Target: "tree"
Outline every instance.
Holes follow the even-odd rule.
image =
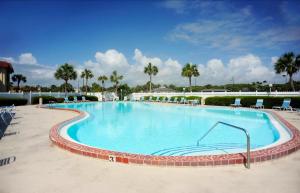
[[[182,73],[180,74],[184,77],[188,77],[189,81],[190,92],[192,91],[191,82],[192,76],[196,77],[200,75],[199,71],[198,73],[197,65],[188,63],[182,68]]]
[[[117,71],[113,71],[112,75],[110,76],[110,80],[113,84],[114,83],[115,91],[116,95],[118,90],[118,85],[120,82],[119,81],[123,79],[123,77],[121,74],[120,77],[117,73]]]
[[[101,92],[102,90],[101,86],[98,84],[94,82],[93,84],[92,82],[91,91],[94,92]]]
[[[274,68],[277,74],[283,73],[286,72],[289,77],[289,82],[293,91],[295,91],[295,89],[292,76],[299,71],[300,67],[300,54],[295,57],[294,53],[293,52],[289,52],[284,54],[276,61]]]
[[[80,79],[81,77],[83,82],[82,83],[81,92],[83,92],[85,83],[84,81],[85,77],[85,74],[83,70],[81,73]]]
[[[26,83],[27,80],[26,77],[21,74],[14,74],[12,77],[12,81],[15,82],[17,82],[17,91],[21,90],[20,89],[20,83],[22,82]]]
[[[85,84],[86,82],[85,87],[85,91],[87,95],[87,91],[88,79],[90,79],[94,77],[91,71],[92,70],[86,69],[85,68],[81,75],[81,77],[85,79]]]
[[[149,75],[150,79],[149,92],[151,92],[152,86],[152,76],[154,76],[158,73],[158,69],[155,65],[154,67],[150,62],[148,65],[148,67],[147,65],[144,69],[144,73]]]
[[[105,81],[109,80],[108,79],[104,74],[103,76],[100,76],[98,77],[98,81],[101,81],[102,85],[102,89],[104,90],[105,83],[104,85]]]
[[[64,87],[65,93],[66,95],[68,82],[70,80],[76,80],[77,76],[77,75],[76,71],[75,71],[73,66],[67,63],[66,63],[62,65],[56,70],[56,71],[54,75],[57,80],[61,79],[65,81]]]

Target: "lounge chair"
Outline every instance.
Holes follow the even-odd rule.
[[[170,96],[167,100],[167,103],[171,103],[172,101],[171,102],[171,98]]]
[[[141,98],[140,96],[140,101],[143,102],[144,100],[144,96],[142,96]]]
[[[263,99],[257,99],[256,104],[255,105],[251,105],[250,108],[264,108],[263,101]]]
[[[167,97],[163,97],[161,101],[162,102],[166,102],[167,101]]]
[[[76,102],[77,104],[78,101],[76,96],[74,96],[73,102]]]
[[[65,97],[64,99],[64,103],[70,103],[69,99],[67,98],[69,97]]]
[[[186,101],[185,97],[181,97],[180,101],[178,102],[181,104],[185,104],[186,102]]]
[[[159,100],[160,97],[157,97],[155,102],[160,102],[160,98]]]
[[[150,96],[148,101],[151,102],[153,101],[152,96]]]
[[[199,105],[200,103],[198,99],[194,99],[196,100],[192,100],[191,103],[193,105]]]
[[[240,98],[236,98],[234,104],[230,104],[230,106],[235,107],[240,107],[241,105],[240,101],[242,100]]]
[[[86,102],[87,101],[85,97],[86,96],[82,96],[82,102]]]
[[[172,102],[173,103],[177,103],[177,97],[175,97]]]
[[[292,112],[293,108],[290,106],[291,100],[292,99],[284,99],[282,105],[280,106],[273,106],[272,109],[287,110],[291,110]]]

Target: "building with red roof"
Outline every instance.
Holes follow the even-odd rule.
[[[11,64],[11,63],[4,61],[0,61],[0,92],[7,92],[9,91],[10,81],[10,74],[14,72],[14,70]]]

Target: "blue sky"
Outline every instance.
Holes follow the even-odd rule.
[[[290,51],[300,54],[300,1],[205,1],[180,0],[176,1],[91,1],[87,2],[79,1],[4,1],[0,2],[1,11],[0,16],[0,58],[13,62],[16,73],[22,73],[28,76],[28,84],[36,84],[49,85],[57,82],[52,76],[58,65],[67,62],[73,64],[79,72],[86,67],[92,69],[96,77],[103,74],[109,75],[113,70],[117,70],[126,77],[123,81],[132,85],[145,83],[148,79],[143,72],[143,66],[150,61],[155,64],[161,69],[154,82],[164,84],[174,83],[183,85],[188,82],[180,76],[181,66],[190,61],[198,65],[201,77],[197,78],[197,84],[218,84],[229,83],[233,76],[236,82],[246,82],[266,80],[275,83],[284,81],[282,76],[274,74],[272,65],[276,58],[285,52]],[[300,78],[297,74],[296,79]]]

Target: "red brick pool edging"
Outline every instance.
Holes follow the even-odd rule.
[[[83,119],[86,115],[85,113],[75,109],[53,108],[56,110],[62,110],[75,112],[79,114],[79,115],[75,117],[57,124],[51,128],[49,136],[50,140],[56,145],[73,153],[92,157],[110,161],[112,162],[140,164],[163,166],[210,166],[238,164],[244,164],[246,160],[246,153],[239,153],[215,155],[187,156],[158,156],[134,154],[113,151],[90,147],[70,141],[60,136],[59,131],[63,126],[77,120]],[[299,130],[275,112],[271,112],[273,116],[278,118],[290,131],[293,135],[291,140],[279,145],[265,149],[255,151],[251,151],[250,155],[251,159],[250,160],[251,163],[265,161],[279,158],[292,153],[300,149],[300,134]]]

